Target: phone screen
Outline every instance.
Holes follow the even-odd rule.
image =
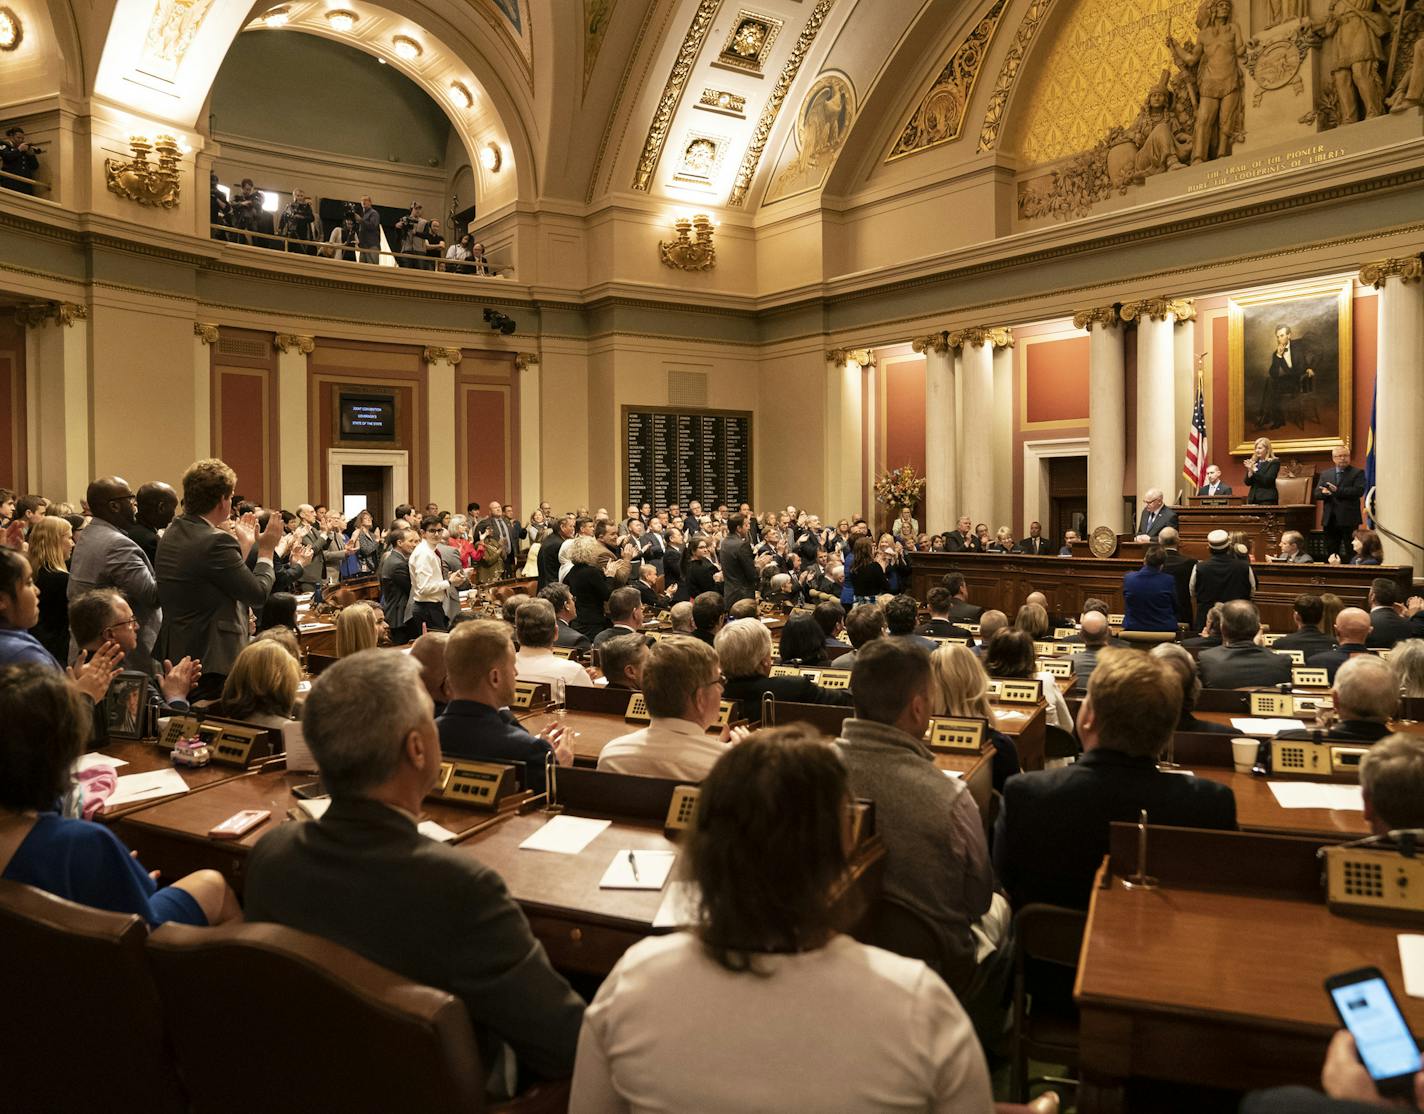
[[[1420,1054],[1407,1025],[1384,979],[1375,976],[1356,983],[1332,987],[1330,991],[1341,1017],[1354,1039],[1362,1061],[1373,1078],[1379,1080],[1414,1074],[1421,1069]]]

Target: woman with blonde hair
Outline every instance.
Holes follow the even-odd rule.
[[[965,645],[944,642],[931,654],[931,680],[932,714],[938,716],[984,718],[988,736],[995,749],[992,765],[993,788],[1001,790],[1006,779],[1021,771],[1015,744],[1008,736],[997,730],[995,713],[989,697],[989,679],[977,655]]]
[[[618,586],[613,574],[604,568],[605,564],[615,572],[622,562],[610,562],[610,550],[594,537],[581,535],[574,538],[568,554],[573,565],[563,580],[575,601],[576,617],[570,625],[581,634],[591,638],[612,625],[606,617],[605,606],[614,589]]]
[[[224,717],[271,728],[279,728],[291,719],[301,675],[298,664],[281,644],[275,641],[264,640],[250,643],[239,654],[225,680],[216,713]]]
[[[376,612],[367,602],[361,601],[344,608],[338,616],[336,622],[336,657],[343,658],[362,650],[375,648],[378,643],[378,626]]]
[[[986,552],[1007,553],[1012,553],[1016,543],[1012,532],[1008,526],[1001,526],[996,532],[994,538],[986,547]]]
[[[1400,695],[1406,698],[1424,698],[1424,639],[1412,638],[1400,642],[1392,651],[1388,663],[1391,670],[1400,686]]]
[[[1256,439],[1253,448],[1253,454],[1245,461],[1245,478],[1248,491],[1248,504],[1276,504],[1280,501],[1277,486],[1280,463],[1274,453],[1270,439],[1263,436]]]
[[[28,541],[28,555],[33,571],[34,582],[39,591],[39,619],[30,633],[61,663],[68,661],[70,639],[67,596],[69,577],[67,561],[74,548],[73,532],[70,523],[62,516],[51,514],[43,518],[32,527]]]
[[[1334,637],[1336,618],[1345,605],[1343,599],[1334,593],[1321,593],[1321,600],[1323,609],[1320,629],[1327,636]]]
[[[1017,613],[1014,625],[1015,629],[1028,633],[1035,642],[1047,640],[1051,632],[1047,611],[1043,606],[1036,603],[1025,603]]]

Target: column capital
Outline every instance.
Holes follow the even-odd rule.
[[[1195,305],[1190,299],[1173,299],[1165,297],[1156,297],[1124,303],[1119,310],[1121,317],[1124,321],[1147,318],[1158,321],[1165,320],[1169,315],[1174,316],[1178,323],[1195,319]]]
[[[914,352],[921,353],[932,351],[942,354],[948,353],[950,348],[948,331],[941,331],[913,339],[911,343]]]
[[[533,366],[541,364],[540,354],[532,352],[521,352],[516,354],[515,359],[515,368],[519,371],[524,371]]]
[[[301,354],[311,354],[315,348],[315,341],[313,337],[294,334],[279,334],[274,335],[274,342],[279,351],[285,354],[291,349],[295,349]]]
[[[453,366],[457,365],[463,360],[463,354],[461,348],[455,347],[428,346],[423,349],[422,358],[428,364],[443,361]]]
[[[220,335],[219,325],[213,324],[194,322],[193,327],[194,336],[200,339],[205,346],[217,345]]]
[[[1382,288],[1389,277],[1398,277],[1403,282],[1417,282],[1424,278],[1424,262],[1420,256],[1416,255],[1375,261],[1365,264],[1361,269],[1358,276],[1361,283],[1378,289]]]
[[[1120,323],[1119,309],[1117,305],[1104,305],[1080,310],[1074,313],[1072,320],[1075,328],[1090,331],[1093,325],[1100,325],[1106,328],[1115,327]]]
[[[966,346],[981,347],[987,344],[994,348],[1008,348],[1013,346],[1014,340],[1011,329],[1007,327],[974,326],[947,333],[947,344],[951,347],[962,348]]]
[[[853,360],[862,367],[870,366],[875,363],[874,351],[868,348],[858,349],[835,348],[827,350],[826,357],[828,362],[841,365]]]
[[[88,319],[88,310],[85,304],[54,301],[29,304],[15,308],[14,319],[19,326],[27,328],[39,328],[51,321],[60,326],[67,327],[72,326],[76,320]]]

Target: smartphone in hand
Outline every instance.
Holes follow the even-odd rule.
[[[1352,1035],[1361,1060],[1382,1096],[1410,1098],[1414,1095],[1413,1078],[1421,1069],[1420,1051],[1381,971],[1373,967],[1365,967],[1332,976],[1326,980],[1325,987],[1343,1024]]]

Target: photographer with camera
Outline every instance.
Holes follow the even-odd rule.
[[[279,218],[278,235],[288,239],[285,247],[288,252],[315,254],[316,249],[312,244],[291,241],[313,241],[319,238],[317,220],[311,202],[300,188],[293,188],[291,201],[283,210]]]
[[[422,205],[418,202],[412,202],[409,213],[398,221],[395,227],[401,235],[400,251],[404,254],[397,261],[400,267],[422,269],[433,268],[433,262],[425,259],[404,258],[404,255],[414,255],[425,256],[426,238],[431,223],[422,217]]]
[[[357,239],[360,250],[360,263],[379,264],[380,259],[379,250],[381,246],[381,226],[379,212],[374,208],[370,195],[360,197],[360,210],[355,216]]]
[[[217,171],[211,171],[210,176],[210,225],[230,227],[232,223],[232,207],[219,188]],[[209,232],[212,239],[226,240],[231,238],[228,233],[221,231],[216,227],[212,227]]]
[[[13,191],[32,195],[36,193],[35,184],[42,149],[28,141],[23,128],[17,125],[6,130],[5,141],[0,142],[0,166],[6,174],[17,176],[0,178],[0,185]],[[17,179],[29,179],[24,182]]]
[[[326,258],[338,258],[348,261],[355,261],[357,256],[359,207],[348,204],[340,225],[333,229],[327,241],[327,245],[319,249],[319,254]]]
[[[244,178],[237,189],[233,191],[229,198],[232,210],[232,223],[234,227],[248,233],[257,232],[263,211],[264,197],[262,192],[256,189],[252,179]],[[245,242],[254,243],[251,235],[242,237]]]

